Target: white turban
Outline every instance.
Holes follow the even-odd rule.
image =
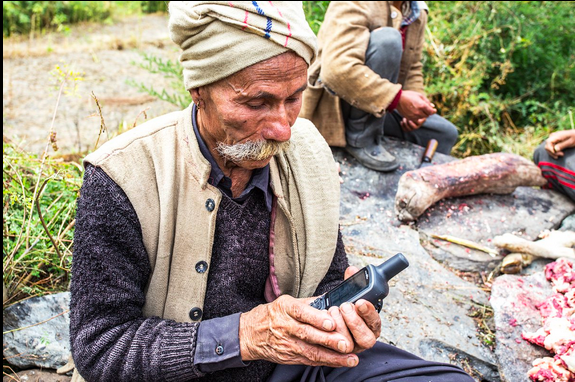
[[[216,82],[252,65],[291,50],[303,58],[309,65],[317,55],[317,46],[316,37],[306,21],[301,2],[291,1],[235,1],[170,1],[169,6],[170,19],[169,23],[170,35],[173,41],[179,45],[183,51],[180,57],[184,70],[184,83],[187,90]]]

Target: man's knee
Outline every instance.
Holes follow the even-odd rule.
[[[456,126],[452,123],[446,120],[446,126],[444,132],[445,139],[450,147],[454,146],[458,139],[459,134]]]
[[[439,142],[438,151],[444,154],[450,154],[452,148],[458,140],[459,133],[457,127],[452,123],[446,119],[436,114],[433,114],[427,119],[422,128],[424,128]]]
[[[368,48],[366,54],[366,64],[375,63],[382,63],[383,67],[395,67],[399,68],[403,51],[401,32],[391,27],[384,27],[371,32]]]

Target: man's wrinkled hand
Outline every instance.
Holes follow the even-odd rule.
[[[437,112],[434,104],[429,101],[425,95],[414,91],[404,90],[401,94],[399,101],[396,108],[401,115],[408,120],[413,121],[417,121],[421,119],[424,119]]]
[[[570,130],[556,131],[549,136],[545,143],[545,150],[555,159],[564,156],[563,150],[568,148],[575,147],[575,129]]]
[[[358,362],[357,355],[351,353],[355,346],[351,337],[336,330],[336,322],[330,313],[313,308],[308,304],[314,299],[298,299],[285,295],[268,304],[263,304],[240,316],[240,348],[242,360],[246,361],[255,360],[265,360],[280,364],[296,364],[318,366],[340,367],[344,366],[351,367],[356,366]]]

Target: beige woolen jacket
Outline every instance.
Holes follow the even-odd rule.
[[[318,57],[308,72],[308,87],[303,95],[303,105],[299,116],[312,120],[330,146],[345,146],[345,127],[340,105],[340,97],[353,106],[379,117],[383,116],[400,89],[416,91],[424,94],[421,58],[424,40],[425,27],[427,22],[427,12],[422,8],[419,18],[407,27],[404,52],[402,57],[398,81],[398,85],[382,78],[365,65],[365,56],[371,32],[380,27],[392,27],[399,30],[403,15],[388,1],[332,1],[329,6],[323,23],[318,35],[319,52]]]
[[[221,197],[220,191],[208,183],[211,168],[208,161],[202,156],[193,130],[191,118],[192,108],[162,116],[120,135],[86,157],[85,162],[101,168],[124,190],[135,210],[142,228],[143,241],[149,257],[151,268],[151,276],[146,292],[144,316],[157,316],[182,322],[190,322],[189,312],[194,306],[202,309],[209,272],[201,273],[193,271],[200,260],[210,263],[216,218]],[[339,226],[339,180],[331,150],[311,122],[299,118],[292,128],[291,146],[286,153],[275,156],[270,163],[270,183],[277,202],[274,225],[273,253],[270,257],[270,273],[265,296],[278,297],[281,293],[303,298],[311,296],[327,272],[335,252]]]

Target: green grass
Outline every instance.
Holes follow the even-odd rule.
[[[80,166],[49,158],[44,161],[40,158],[22,151],[8,141],[4,140],[3,150],[3,281],[7,288],[13,302],[25,297],[42,294],[49,292],[66,290],[68,285],[72,252],[73,229],[75,221],[75,205],[81,183],[82,170]]]

